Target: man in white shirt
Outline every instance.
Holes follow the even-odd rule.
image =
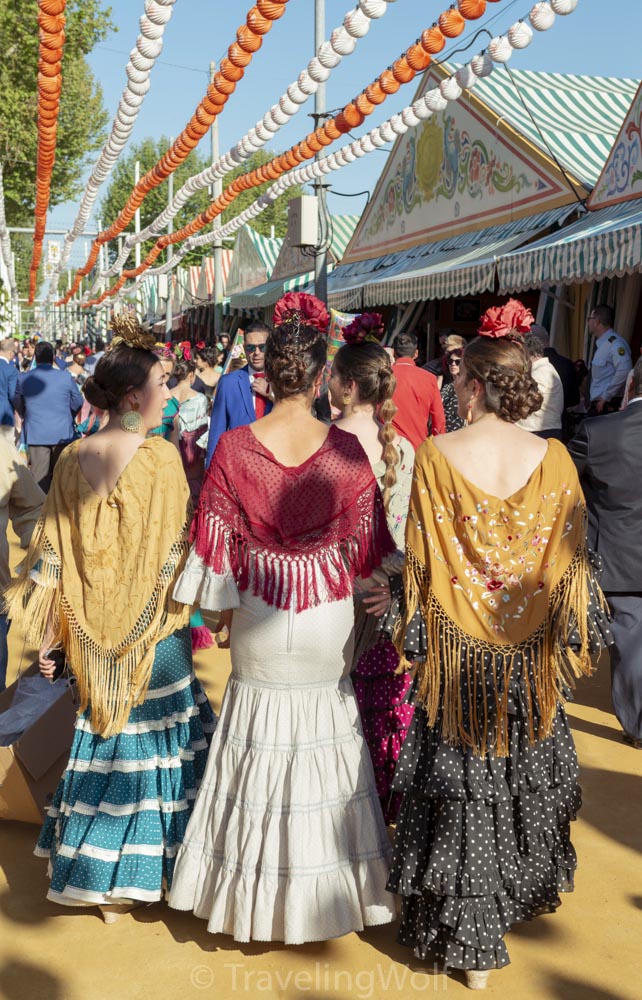
[[[614,313],[611,307],[604,305],[593,307],[588,319],[588,331],[598,341],[591,365],[590,404],[591,415],[598,415],[618,410],[624,394],[627,377],[632,367],[631,351],[627,342],[613,330]]]
[[[555,438],[562,441],[562,417],[564,409],[564,391],[560,377],[550,361],[544,355],[544,348],[541,338],[534,333],[528,333],[523,340],[531,356],[531,373],[544,400],[540,409],[518,422],[518,426],[543,438]]]

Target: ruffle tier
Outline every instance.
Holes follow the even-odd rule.
[[[149,689],[144,703],[134,708],[122,732],[105,740],[93,732],[89,710],[78,717],[69,762],[57,789],[35,849],[36,855],[49,858],[50,889],[48,899],[69,905],[97,904],[129,899],[151,902],[161,898],[165,887],[171,886],[176,855],[184,836],[195,797],[206,766],[209,744],[216,722],[206,696],[191,669],[191,637],[187,627],[158,645]]]
[[[231,934],[237,941],[281,941],[292,944],[328,939],[395,919],[394,899],[385,891],[390,848],[375,788],[372,768],[360,729],[357,707],[349,679],[327,684],[294,687],[257,685],[232,677],[228,684],[205,775],[183,845],[179,850],[170,905],[207,920],[209,932]]]
[[[510,686],[510,753],[506,758],[475,756],[438,740],[440,721],[429,729],[424,710],[418,707],[397,768],[392,788],[405,794],[396,832],[388,889],[403,896],[399,942],[413,948],[416,956],[445,968],[482,969],[500,968],[510,962],[503,937],[513,924],[556,909],[560,904],[559,892],[572,891],[576,857],[570,838],[570,824],[581,806],[577,761],[572,737],[563,708],[559,706],[552,736],[531,745],[529,741],[522,693],[517,683]]]
[[[363,730],[374,769],[377,789],[386,823],[394,823],[397,817],[401,802],[400,796],[391,790],[395,767],[413,717],[414,707],[409,698],[411,679],[408,673],[396,674],[400,656],[389,639],[381,638],[360,657],[352,674],[352,679],[362,722]]]

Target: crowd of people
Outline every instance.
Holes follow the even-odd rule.
[[[434,967],[464,970],[470,988],[484,989],[489,972],[509,962],[504,937],[513,924],[555,910],[573,885],[576,861],[569,830],[580,806],[577,758],[564,707],[578,677],[591,674],[599,651],[611,647],[613,705],[627,743],[642,749],[642,596],[637,583],[637,550],[629,542],[642,502],[629,475],[642,427],[642,359],[635,366],[607,307],[595,307],[589,321],[597,341],[585,418],[567,447],[581,393],[576,367],[551,348],[545,331],[519,302],[488,310],[473,341],[448,332],[437,361],[418,366],[418,337],[404,331],[385,349],[370,317],[359,316],[343,331],[344,343],[328,363],[328,313],[319,301],[297,292],[278,302],[272,327],[254,321],[244,329],[245,365],[222,374],[228,346],[161,349],[130,315],[114,319],[112,340],[88,357],[72,348],[67,358],[42,341],[15,365],[13,343],[0,343],[3,544],[0,567],[7,602],[0,620],[0,668],[5,670],[8,621],[38,648],[41,675],[56,678],[62,648],[80,707],[70,757],[39,837],[35,853],[49,859],[49,899],[68,906],[98,905],[108,923],[130,908],[161,899],[206,921],[209,931],[248,941],[312,942],[395,921],[400,902],[398,939]],[[193,669],[190,629],[203,627],[200,611],[212,614],[219,644],[231,650],[232,669],[217,720]],[[10,582],[7,519],[28,551],[19,576]],[[31,474],[15,450],[21,439],[28,449]]]

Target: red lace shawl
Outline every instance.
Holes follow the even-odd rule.
[[[191,535],[196,553],[214,573],[225,573],[230,566],[239,590],[250,590],[276,608],[300,611],[352,595],[354,576],[367,577],[395,547],[388,531],[382,498],[366,454],[355,436],[332,426],[322,447],[301,465],[293,468],[285,467],[257,440],[248,425],[227,432],[221,437],[205,479]]]

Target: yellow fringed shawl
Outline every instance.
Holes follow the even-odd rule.
[[[106,498],[96,495],[83,475],[78,460],[78,441],[65,450],[56,467],[50,491],[19,577],[6,591],[7,611],[11,619],[22,627],[29,641],[40,648],[50,624],[77,680],[81,712],[90,706],[92,727],[105,738],[121,731],[132,709],[144,700],[151,675],[156,644],[187,624],[190,609],[172,600],[172,589],[187,557],[189,492],[178,451],[159,437],[146,440],[126,467],[111,494]]]
[[[508,695],[516,654],[521,654],[531,742],[550,735],[564,685],[573,686],[574,678],[592,671],[589,647],[588,595],[589,564],[586,543],[586,509],[574,466],[563,444],[551,439],[546,455],[525,486],[504,501],[481,491],[462,476],[428,439],[418,451],[407,524],[404,615],[395,628],[395,642],[403,657],[405,630],[419,607],[427,632],[427,659],[418,665],[418,700],[426,709],[429,724],[434,726],[441,713],[441,739],[465,747],[482,756],[491,751],[502,757],[508,754]],[[567,646],[573,627],[581,639],[577,653]]]

